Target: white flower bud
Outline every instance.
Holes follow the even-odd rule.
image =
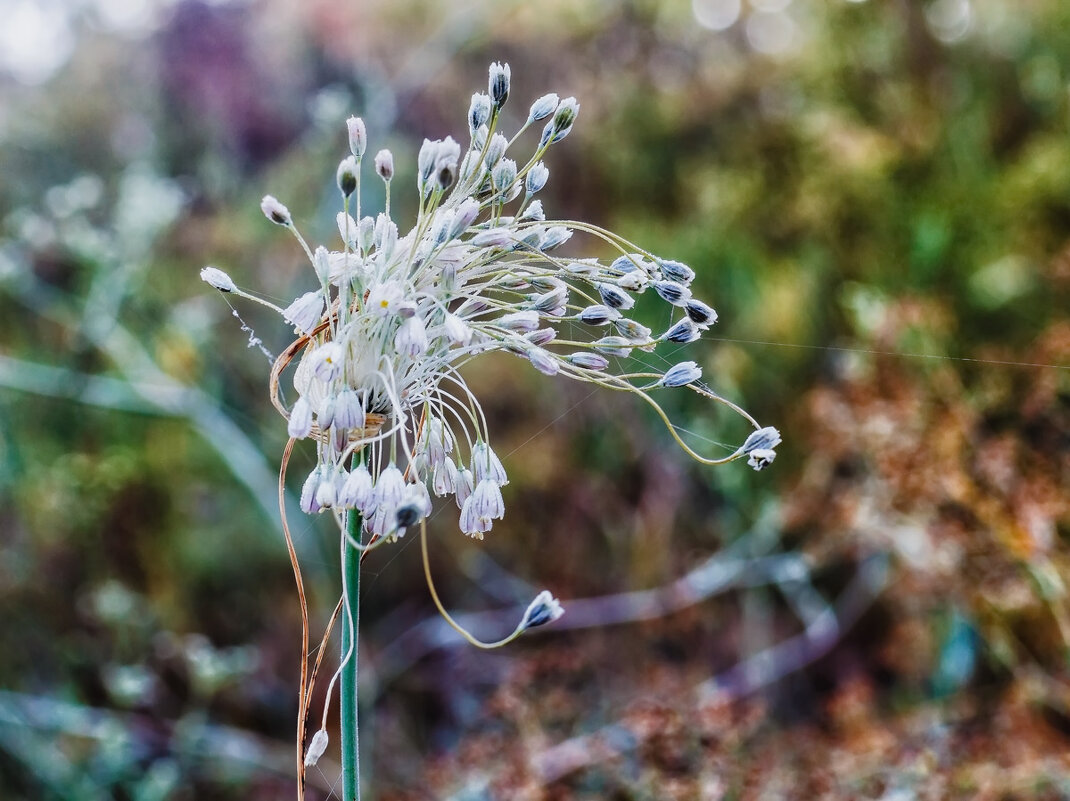
[[[564,610],[559,601],[548,591],[544,590],[540,592],[527,608],[522,619],[520,628],[525,630],[546,624],[557,620],[564,614]]]
[[[509,64],[503,64],[496,62],[490,65],[488,85],[490,98],[499,110],[505,103],[508,97],[510,88],[511,72]]]
[[[205,266],[200,272],[201,279],[216,289],[223,292],[234,292],[237,288],[235,284],[229,275],[223,271],[213,266]]]
[[[524,355],[538,371],[546,375],[556,375],[560,369],[560,362],[548,351],[540,347],[536,347],[528,350]]]
[[[312,422],[312,409],[310,404],[302,395],[295,403],[291,411],[288,423],[288,433],[290,437],[297,439],[302,439],[308,437],[311,432]]]
[[[571,364],[584,369],[599,371],[605,370],[608,366],[609,362],[606,358],[598,354],[583,352],[576,352],[566,357]]]
[[[630,355],[632,350],[633,345],[627,339],[617,336],[606,336],[592,343],[593,347],[597,350],[608,355],[620,357],[626,357]]]
[[[387,182],[392,180],[394,173],[394,159],[391,151],[387,149],[382,149],[376,155],[374,161],[376,171],[380,178]]]
[[[318,325],[322,316],[324,307],[324,300],[321,291],[307,293],[294,300],[283,312],[283,317],[303,334],[311,334]]]
[[[654,289],[662,299],[671,304],[677,306],[684,306],[691,298],[691,291],[685,286],[674,281],[667,281],[663,280],[654,282]]]
[[[658,260],[658,265],[665,278],[682,284],[686,286],[692,282],[695,276],[694,271],[689,267],[681,262],[669,260]]]
[[[689,318],[695,322],[700,328],[705,329],[716,322],[718,318],[717,313],[714,309],[702,301],[693,298],[685,304],[685,310]]]
[[[555,112],[559,102],[559,96],[555,93],[550,93],[541,97],[534,102],[530,108],[528,119],[529,123],[542,120]]]
[[[320,729],[314,735],[310,743],[304,759],[304,763],[305,767],[314,767],[327,748],[329,739],[326,730]]]
[[[619,288],[611,284],[603,283],[597,283],[596,287],[604,304],[612,308],[617,309],[630,310],[634,305],[635,301],[631,296]]]
[[[620,318],[620,312],[610,306],[600,304],[585,308],[580,312],[578,316],[581,321],[587,324],[596,326],[605,325],[612,321]]]
[[[327,249],[322,246],[318,246],[313,254],[313,264],[317,277],[321,283],[325,283],[329,280],[331,272],[331,267],[329,253]]]
[[[701,331],[690,318],[684,318],[672,326],[660,338],[664,340],[684,344],[692,342],[701,337]]]
[[[490,117],[492,109],[492,102],[490,97],[486,94],[480,93],[472,94],[471,102],[468,114],[468,121],[470,130],[473,135],[482,126],[487,123]]]
[[[350,149],[353,156],[358,160],[362,158],[367,148],[367,137],[366,126],[362,119],[354,116],[347,119],[348,136]]]
[[[352,156],[348,156],[340,162],[336,173],[337,185],[343,196],[348,198],[356,190],[357,184],[357,175],[359,168],[356,159]]]
[[[685,361],[675,365],[665,372],[664,376],[657,382],[664,387],[675,387],[684,386],[698,380],[702,374],[701,368],[693,361]]]
[[[274,197],[270,195],[267,195],[262,199],[260,207],[265,216],[271,221],[276,224],[284,226],[288,226],[292,225],[292,218],[288,209]]]
[[[527,192],[533,195],[540,191],[545,185],[549,176],[549,169],[540,161],[531,167],[526,177],[526,183],[525,187]]]

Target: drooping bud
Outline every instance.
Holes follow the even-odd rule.
[[[318,325],[323,312],[324,304],[323,294],[319,291],[306,293],[294,300],[283,312],[283,317],[303,334],[310,334]]]
[[[319,759],[325,751],[328,745],[328,735],[325,730],[321,729],[314,734],[304,758],[304,763],[305,767],[311,767],[316,765]]]
[[[546,624],[557,620],[564,614],[564,610],[560,603],[549,591],[542,590],[528,606],[523,616],[520,628],[525,630]]]
[[[288,433],[290,437],[297,439],[302,439],[310,435],[312,423],[312,408],[308,401],[302,395],[295,403],[291,411],[288,423]]]
[[[741,449],[744,454],[748,455],[748,465],[757,471],[762,470],[774,461],[776,457],[775,447],[781,443],[781,435],[775,427],[765,427],[752,432],[745,441]]]

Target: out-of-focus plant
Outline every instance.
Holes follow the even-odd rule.
[[[548,218],[537,195],[550,177],[542,157],[571,132],[580,104],[549,93],[532,103],[525,122],[510,138],[500,132],[500,113],[511,92],[510,65],[495,63],[489,69],[488,92],[473,94],[468,113],[469,144],[464,149],[451,138],[423,142],[417,162],[418,215],[411,231],[401,238],[389,212],[394,156],[384,149],[374,157],[374,170],[385,185],[385,210],[376,217],[362,216],[361,183],[368,131],[360,117],[347,120],[351,155],[340,161],[336,175],[344,209],[336,216],[342,249],[309,248],[285,205],[268,195],[260,206],[268,220],[294,233],[320,284],[283,309],[241,289],[219,267],[204,267],[200,277],[219,291],[273,307],[301,336],[276,360],[271,377],[271,400],[288,422],[289,443],[280,473],[280,503],[287,461],[295,440],[313,439],[318,460],[302,489],[300,504],[305,513],[330,512],[339,530],[342,571],[342,661],[327,691],[328,706],[336,679],[340,679],[343,799],[359,799],[357,665],[359,567],[364,554],[395,541],[419,524],[426,581],[439,612],[472,645],[495,648],[564,614],[560,603],[546,590],[535,597],[511,634],[493,644],[479,641],[448,614],[434,589],[427,552],[426,521],[432,510],[431,494],[456,499],[463,533],[481,539],[505,513],[501,489],[509,480],[491,445],[485,413],[458,368],[483,353],[507,352],[527,360],[538,371],[637,395],[654,409],[685,452],[704,464],[723,464],[744,457],[756,471],[773,462],[780,435],[701,383],[702,370],[691,360],[663,370],[612,370],[611,358],[626,359],[663,343],[690,344],[717,320],[716,312],[690,292],[694,271],[682,262],[659,258],[618,235],[589,223]],[[650,392],[684,386],[741,414],[755,429],[742,445],[721,458],[705,458],[686,444]],[[307,611],[299,563],[288,530],[286,535],[301,598],[303,631],[298,738],[299,772],[318,761],[328,745],[327,716],[305,750],[305,716],[315,675],[305,680],[309,655]],[[625,315],[648,290],[674,309],[666,329],[660,335]],[[555,253],[576,232],[587,234],[617,255],[613,259],[569,258]],[[529,127],[545,120],[534,153],[520,165],[506,154]],[[290,409],[280,400],[280,374],[301,353],[294,379],[298,397]]]

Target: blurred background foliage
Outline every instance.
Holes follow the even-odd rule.
[[[349,113],[366,118],[372,146],[395,149],[398,219],[414,209],[413,164],[421,137],[457,136],[491,59],[512,63],[512,124],[547,90],[581,99],[579,125],[552,154],[544,202],[552,216],[594,221],[698,270],[697,291],[721,312],[711,337],[686,349],[716,388],[786,434],[780,457],[768,472],[693,467],[646,410],[500,357],[470,369],[511,474],[508,520],[485,544],[463,541],[446,511],[433,525],[435,567],[453,609],[509,608],[543,585],[614,619],[607,595],[667,586],[687,571],[707,591],[639,621],[551,631],[492,654],[470,651],[436,625],[411,541],[375,554],[363,585],[364,765],[377,799],[1070,798],[1070,607],[1070,319],[1070,6],[1062,0],[668,0],[501,2],[283,0],[3,0],[0,40],[0,307],[0,797],[7,799],[219,799],[292,797],[299,616],[272,495],[284,431],[266,399],[268,361],[196,272],[210,262],[278,301],[292,298],[311,278],[294,244],[260,216],[258,198],[270,191],[291,207],[312,242],[331,238],[336,202],[333,177]],[[319,630],[339,592],[329,526],[291,514]],[[691,394],[665,400],[694,441],[737,442],[744,433]],[[254,307],[237,310],[272,353],[288,345],[288,331]],[[331,751],[311,776],[310,799],[338,793]],[[713,600],[710,580],[727,566],[743,571]]]

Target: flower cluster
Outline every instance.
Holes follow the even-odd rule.
[[[394,156],[384,149],[374,156],[374,171],[386,188],[385,210],[375,216],[361,214],[360,189],[368,135],[360,118],[348,120],[350,153],[337,167],[337,182],[342,198],[337,245],[312,250],[298,232],[289,210],[273,196],[262,199],[264,216],[297,235],[313,269],[317,286],[278,310],[301,336],[275,366],[273,397],[287,418],[290,437],[315,440],[319,460],[303,486],[300,504],[305,512],[333,511],[342,526],[349,509],[360,513],[368,544],[394,540],[431,513],[433,496],[454,498],[462,532],[480,539],[505,512],[501,489],[509,479],[491,444],[486,418],[458,368],[477,355],[498,350],[527,360],[537,371],[638,394],[669,422],[650,393],[657,388],[687,387],[744,414],[756,430],[738,450],[721,459],[702,458],[669,429],[688,453],[711,465],[746,456],[757,470],[772,462],[780,436],[701,384],[701,368],[689,360],[659,372],[616,372],[617,359],[652,350],[660,343],[691,343],[718,320],[714,308],[692,295],[693,270],[681,262],[659,258],[615,234],[584,222],[551,220],[537,197],[550,178],[544,155],[571,132],[580,107],[575,98],[546,94],[531,105],[524,123],[511,137],[500,131],[501,109],[510,95],[510,66],[493,64],[486,93],[473,94],[467,116],[468,144],[464,147],[452,138],[423,142],[415,165],[419,207],[414,226],[403,236],[389,212]],[[671,324],[655,332],[631,316],[639,295],[654,296],[671,309]],[[560,247],[578,233],[597,240],[610,258],[576,258],[560,255]],[[294,380],[297,399],[288,410],[278,399],[277,379],[283,365],[300,354]],[[239,289],[223,271],[207,266],[201,277],[215,288],[263,302]],[[530,127],[542,128],[533,153],[513,159],[516,141]]]

